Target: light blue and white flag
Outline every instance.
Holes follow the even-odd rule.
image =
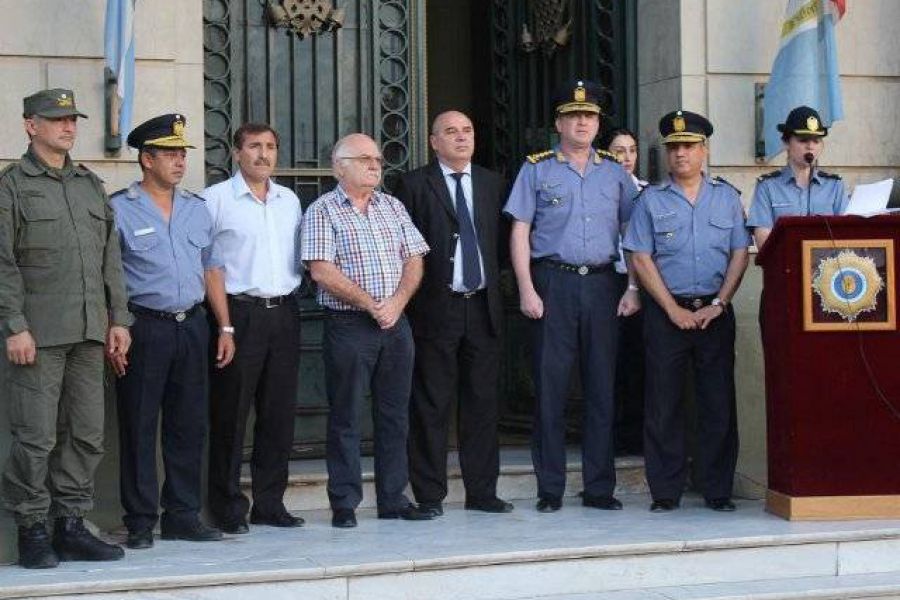
[[[134,38],[134,8],[135,0],[107,0],[105,27],[105,53],[106,65],[115,75],[117,79],[116,98],[113,103],[113,116],[118,112],[118,119],[114,120],[113,134],[121,135],[123,139],[130,133],[133,104],[135,67]]]
[[[781,135],[777,130],[777,124],[783,121],[792,108],[803,105],[817,109],[825,126],[830,127],[834,122],[843,118],[843,107],[838,64],[835,26],[846,11],[846,0],[789,0],[782,28],[780,45],[765,92],[764,105],[764,129],[766,158],[770,159],[783,149]]]

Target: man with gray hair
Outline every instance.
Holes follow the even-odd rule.
[[[378,517],[382,519],[429,520],[432,515],[416,507],[403,494],[408,481],[407,451],[408,415],[414,352],[411,330],[403,311],[422,279],[423,256],[430,250],[399,200],[375,189],[381,181],[383,156],[373,139],[363,134],[350,134],[337,142],[332,155],[333,171],[339,185],[316,200],[304,214],[301,232],[301,256],[318,288],[318,302],[325,308],[324,355],[329,406],[326,457],[329,476],[328,493],[333,513],[332,526],[341,528],[356,527],[355,510],[362,498],[358,407],[370,389],[374,408],[375,470]]]

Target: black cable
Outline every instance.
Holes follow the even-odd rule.
[[[857,342],[859,355],[865,369],[868,380],[874,392],[879,399],[889,410],[896,420],[900,420],[900,412],[892,402],[887,398],[878,382],[867,356],[865,349],[863,333],[859,326],[858,320],[854,320],[853,323],[857,336]],[[822,215],[822,219],[828,232],[832,245],[832,249],[836,252],[835,256],[838,266],[839,273],[843,274],[843,267],[840,261],[836,240],[827,215]],[[845,299],[849,311],[851,308],[850,300]]]

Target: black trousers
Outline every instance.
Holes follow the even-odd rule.
[[[638,455],[643,453],[644,381],[645,375],[643,333],[643,311],[639,311],[631,316],[618,318],[620,327],[615,380],[616,418],[615,427],[616,453]],[[619,275],[621,289],[623,294],[627,287],[627,275]]]
[[[189,520],[196,518],[201,506],[202,465],[207,423],[208,382],[207,359],[209,331],[204,311],[199,310],[181,323],[138,314],[131,329],[132,341],[126,374],[117,380],[117,401],[120,451],[120,495],[125,514],[123,520],[129,531],[138,531],[155,526],[160,503],[168,518]],[[161,441],[165,478],[161,498],[157,478],[157,435],[160,411],[162,415]]]
[[[448,438],[453,408],[457,409],[459,456],[466,496],[470,501],[494,498],[499,471],[498,416],[498,388],[500,357],[499,338],[491,332],[486,293],[467,298],[452,295],[447,313],[433,316],[445,322],[445,329],[440,337],[421,337],[414,334],[416,354],[410,407],[411,421],[409,449],[410,480],[417,502],[441,502],[447,495],[447,458]]]
[[[404,507],[409,503],[403,492],[408,482],[407,449],[409,401],[414,357],[413,339],[407,319],[403,315],[394,327],[383,331],[367,313],[357,311],[327,311],[324,332],[324,354],[327,394],[330,408],[327,423],[326,460],[329,478],[327,488],[332,509],[356,509],[362,498],[359,411],[367,392],[371,392],[374,429],[375,486],[378,512],[391,512]]]
[[[735,318],[731,308],[710,323],[705,330],[680,330],[671,321],[659,305],[645,295],[644,336],[646,351],[645,459],[647,478],[654,499],[679,499],[685,487],[687,474],[683,401],[683,391],[687,369],[693,369],[697,418],[697,441],[694,462],[694,482],[707,499],[730,497],[738,453],[738,435],[736,421],[734,369]]]
[[[618,334],[617,309],[619,298],[619,284],[613,269],[583,276],[538,263],[531,267],[536,289],[544,303],[544,317],[534,322],[533,370],[536,399],[535,419],[532,443],[532,457],[538,484],[538,496],[563,496],[566,480],[565,407],[569,395],[572,370],[576,365],[580,368],[584,399],[582,454],[584,492],[596,496],[612,496],[616,483],[613,444],[614,404],[613,394]]]
[[[230,315],[235,331],[236,354],[231,364],[220,370],[213,367],[210,414],[209,503],[212,514],[221,523],[229,523],[245,517],[250,504],[249,499],[240,491],[240,476],[247,419],[251,406],[255,411],[251,470],[254,511],[261,515],[274,515],[284,510],[283,497],[287,486],[289,461],[294,429],[294,409],[297,395],[300,349],[300,320],[298,306],[292,302],[269,308],[229,298]]]

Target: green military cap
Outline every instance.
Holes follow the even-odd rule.
[[[87,118],[85,114],[78,111],[76,107],[74,94],[71,90],[58,88],[39,91],[23,99],[23,115],[25,119],[36,115],[47,118],[58,118],[72,116]]]

